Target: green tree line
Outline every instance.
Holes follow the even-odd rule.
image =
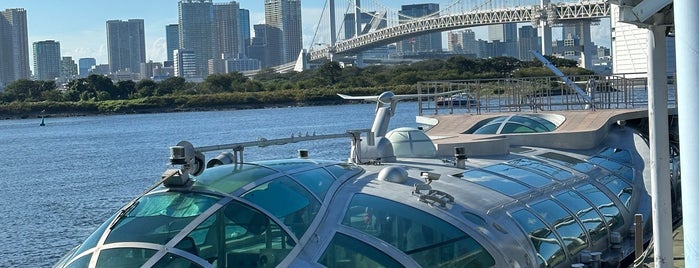
[[[189,82],[179,77],[173,77],[160,81],[145,79],[138,81],[119,81],[115,83],[107,76],[94,75],[74,80],[65,85],[63,90],[58,90],[54,81],[19,80],[7,86],[0,94],[0,115],[7,118],[15,116],[29,116],[43,112],[50,114],[125,113],[203,109],[250,108],[281,105],[305,105],[343,103],[335,94],[376,94],[388,90],[401,94],[416,93],[416,82],[437,80],[489,79],[493,78],[550,76],[554,74],[537,61],[522,61],[508,57],[484,59],[471,59],[460,56],[455,56],[445,60],[427,60],[410,64],[396,65],[377,65],[360,68],[352,66],[342,67],[338,62],[325,62],[317,68],[301,72],[277,73],[270,69],[264,70],[253,77],[246,77],[240,73],[212,74],[199,83]],[[565,73],[570,75],[593,74],[588,70],[577,68],[575,61],[546,57]]]

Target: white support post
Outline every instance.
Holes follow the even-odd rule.
[[[648,36],[649,53],[648,57],[649,101],[649,123],[651,158],[650,168],[651,178],[652,214],[653,227],[654,257],[655,267],[673,267],[672,226],[670,173],[669,162],[668,98],[667,81],[667,54],[665,33],[667,27],[663,25],[650,25]],[[655,21],[662,23],[663,14],[655,14]]]
[[[699,132],[697,128],[699,124],[699,84],[698,80],[699,68],[699,19],[697,12],[699,8],[699,1],[693,0],[675,0],[673,5],[676,42],[677,83],[680,144],[682,178],[682,206],[683,222],[689,224],[684,229],[684,254],[686,267],[699,267],[699,228],[694,228],[692,224],[699,221],[699,196],[696,192],[699,187],[699,141]]]

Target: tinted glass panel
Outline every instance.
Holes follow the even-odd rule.
[[[495,264],[494,259],[478,242],[462,231],[441,219],[418,209],[378,197],[361,194],[357,194],[353,198],[343,220],[343,224],[357,229],[374,236],[403,251],[424,267],[489,267]]]
[[[527,126],[517,123],[505,123],[500,133],[504,134],[515,133],[532,133],[536,132],[535,130]]]
[[[293,231],[295,235],[299,238],[304,234],[315,217],[320,208],[320,204],[316,198],[304,188],[288,177],[283,177],[261,185],[242,195],[242,197],[263,208],[282,221]]]
[[[598,179],[598,181],[604,185],[613,193],[618,196],[618,197],[625,206],[628,207],[630,199],[632,195],[633,189],[629,184],[620,178],[613,175],[609,175]]]
[[[352,164],[336,164],[338,165],[327,166],[326,168],[337,178],[341,178],[345,176],[352,176],[352,175],[361,173],[363,170],[362,168],[356,165]]]
[[[334,181],[334,177],[329,173],[323,169],[313,169],[305,172],[297,173],[292,175],[295,179],[312,191],[320,200],[324,200],[326,194],[328,190]]]
[[[604,168],[629,180],[633,180],[633,169],[629,167],[614,161],[599,157],[591,157],[588,161],[603,167]]]
[[[536,187],[540,187],[544,186],[553,182],[552,180],[533,172],[520,168],[509,165],[502,164],[498,164],[482,168],[508,177],[524,183],[528,185]]]
[[[285,159],[281,160],[273,160],[257,162],[260,164],[280,171],[288,171],[309,166],[316,165],[316,163],[310,160],[306,159]]]
[[[282,261],[295,245],[294,239],[265,214],[237,201],[231,201],[203,222],[177,244],[176,247],[200,257],[210,263],[215,261],[223,267],[274,267]]]
[[[612,159],[613,159],[621,163],[625,163],[630,164],[631,162],[631,156],[628,150],[617,148],[605,148],[604,150],[599,153],[599,155]]]
[[[474,134],[493,134],[497,133],[498,129],[500,128],[500,124],[499,123],[497,124],[489,124],[480,128],[475,131],[474,130]]]
[[[402,265],[381,251],[365,243],[346,235],[340,233],[336,233],[329,245],[324,252],[318,262],[327,267],[398,267],[402,267]]]
[[[162,258],[156,264],[151,267],[156,268],[166,268],[177,267],[196,268],[201,266],[183,257],[174,254],[168,253]]]
[[[154,250],[138,248],[117,248],[115,249],[109,249],[101,251],[97,261],[97,267],[140,267],[157,252]]]
[[[573,216],[552,200],[546,200],[530,205],[544,220],[548,222],[550,226],[553,226],[563,241],[568,250],[571,255],[575,255],[587,246],[587,235],[578,223]]]
[[[64,267],[68,268],[80,268],[89,267],[89,263],[91,259],[92,255],[93,254],[89,254],[87,255],[82,257],[69,264],[70,265]],[[62,267],[60,265],[56,267]]]
[[[605,219],[612,231],[624,224],[623,216],[618,208],[607,195],[606,195],[593,185],[588,184],[578,188],[577,191],[583,196],[589,199],[605,217]]]
[[[513,196],[524,192],[529,189],[525,186],[512,180],[493,174],[486,172],[476,170],[472,170],[463,173],[462,179],[475,183],[506,195]]]
[[[582,173],[590,172],[595,166],[591,164],[579,159],[565,155],[560,154],[556,153],[549,152],[538,155],[539,156],[545,158],[549,160],[576,170]]]
[[[542,124],[537,120],[534,119],[534,117],[524,116],[513,116],[508,120],[516,123],[524,125],[536,132],[548,132],[552,130],[552,129],[547,128],[547,126]]]
[[[556,199],[560,201],[563,205],[575,214],[577,218],[581,221],[588,232],[590,236],[590,239],[593,243],[607,236],[607,231],[605,223],[601,215],[592,207],[593,206],[575,192],[569,191],[555,196]]]
[[[225,193],[231,193],[244,186],[261,178],[277,173],[276,171],[268,168],[255,165],[245,164],[240,164],[238,165],[229,165],[219,166],[207,169],[204,173],[196,178],[195,185],[199,185],[203,184],[216,190]]]
[[[105,243],[124,242],[147,242],[160,244],[164,244],[172,238],[195,218],[218,201],[218,197],[192,193],[166,192],[161,192],[145,196],[139,200],[135,208],[133,209],[120,219],[106,239]]]
[[[557,180],[566,180],[572,178],[573,174],[570,172],[546,163],[538,160],[527,158],[522,158],[507,162],[508,164],[540,172],[544,174],[547,174]]]
[[[537,217],[529,211],[523,209],[512,213],[513,218],[517,221],[522,228],[524,232],[528,234],[533,245],[538,254],[537,257],[538,267],[553,267],[562,262],[566,259],[565,253],[559,241],[551,230]]]

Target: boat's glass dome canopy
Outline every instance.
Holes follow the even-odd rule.
[[[506,134],[529,133],[541,133],[554,131],[564,120],[563,116],[551,114],[517,114],[513,115],[501,116],[488,119],[478,123],[470,130],[465,133],[469,134]]]
[[[430,138],[425,133],[418,129],[412,128],[404,127],[393,130],[386,134],[386,138],[388,138],[393,146],[395,156],[400,157],[434,157],[436,154],[436,149],[434,144]]]

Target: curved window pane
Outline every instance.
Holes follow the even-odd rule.
[[[346,235],[337,232],[321,257],[317,262],[327,267],[389,267],[403,267],[400,263],[390,257],[381,251],[363,242]]]
[[[500,124],[498,123],[496,124],[489,124],[480,128],[473,132],[475,133],[472,134],[496,134],[499,128],[500,128]]]
[[[516,123],[505,123],[500,133],[504,134],[517,133],[535,133],[536,131],[528,126]]]
[[[591,164],[579,159],[565,155],[551,152],[547,152],[539,155],[538,156],[542,157],[561,165],[569,167],[579,172],[584,173],[588,172],[594,169],[594,165]]]
[[[544,200],[530,206],[540,215],[540,216],[552,226],[553,226],[563,241],[568,250],[571,255],[575,255],[587,246],[587,235],[572,215],[565,210],[559,205],[553,201],[549,200]]]
[[[166,268],[177,267],[196,268],[201,266],[183,257],[169,253],[162,258],[156,264],[151,267],[156,268]]]
[[[347,163],[340,163],[342,164],[333,165],[325,167],[337,178],[343,178],[343,177],[348,175],[349,174],[358,174],[362,172],[363,170],[362,168],[356,165]]]
[[[512,213],[513,218],[517,221],[522,228],[524,232],[528,234],[536,252],[537,250],[537,262],[539,267],[553,267],[562,262],[566,259],[565,253],[560,243],[557,239],[552,231],[537,217],[529,211],[523,209]]]
[[[472,182],[491,189],[509,196],[513,196],[524,192],[528,190],[528,187],[509,179],[505,178],[501,176],[486,172],[476,170],[472,170],[463,173],[462,179]]]
[[[362,194],[357,194],[353,198],[343,220],[343,224],[357,229],[374,236],[388,243],[401,250],[411,257],[423,267],[489,267],[495,264],[494,259],[480,244],[468,235],[445,221],[415,208],[374,196]]]
[[[483,168],[483,169],[500,174],[524,183],[531,186],[537,187],[541,187],[549,184],[553,182],[552,180],[530,171],[520,168],[504,164],[498,164]]]
[[[219,166],[207,169],[207,171],[201,175],[196,177],[195,185],[204,185],[217,191],[224,193],[231,193],[240,188],[261,178],[277,173],[276,171],[269,168],[257,165],[245,164],[238,164],[236,165],[231,165]]]
[[[177,244],[176,248],[186,251],[197,256],[210,263],[216,263],[218,267],[247,267],[261,265],[265,267],[273,267],[282,261],[296,244],[287,233],[265,214],[237,201],[231,201],[203,222]]]
[[[629,180],[633,180],[633,169],[625,165],[618,163],[614,161],[599,157],[591,157],[588,161],[603,167],[604,168]]]
[[[165,244],[178,233],[195,218],[218,201],[218,197],[211,196],[194,193],[166,192],[154,193],[156,194],[147,195],[140,199],[134,209],[129,212],[123,217],[119,221],[108,236],[105,243],[124,242],[147,242],[161,244]]]
[[[630,164],[631,162],[631,155],[628,150],[617,148],[605,148],[604,150],[599,153],[599,155],[612,159],[616,160],[621,163],[626,163]]]
[[[523,116],[512,116],[509,120],[509,121],[518,123],[526,126],[531,129],[535,132],[548,132],[552,130],[552,129],[547,128],[545,124],[544,126],[539,120],[533,119],[537,117]]]
[[[93,254],[88,254],[84,256],[83,256],[69,264],[68,266],[64,266],[61,264],[54,266],[55,267],[75,268],[80,268],[89,267],[89,263],[91,259],[92,255]]]
[[[139,267],[151,258],[156,252],[155,250],[146,249],[138,248],[117,248],[113,249],[102,250],[98,258],[96,267]]]
[[[604,185],[621,200],[621,201],[627,208],[629,205],[630,199],[632,195],[633,189],[629,184],[620,178],[612,175],[602,177],[597,180]]]
[[[613,202],[610,198],[593,185],[588,184],[578,188],[577,191],[590,200],[598,209],[604,216],[611,230],[615,230],[616,228],[621,227],[624,223],[623,216],[617,206]]]
[[[546,163],[538,160],[527,158],[523,158],[512,160],[507,162],[508,164],[540,172],[544,174],[547,174],[557,180],[566,180],[572,178],[573,174],[570,172]]]
[[[333,176],[329,173],[323,169],[314,169],[308,171],[297,173],[292,175],[295,179],[312,191],[320,200],[324,200],[326,194],[331,185],[335,181]]]
[[[556,199],[560,201],[563,205],[575,214],[577,218],[581,221],[588,232],[590,236],[590,239],[593,243],[607,236],[608,231],[601,215],[584,199],[578,194],[572,191],[568,191],[555,196]]]
[[[320,204],[314,196],[304,188],[288,177],[282,177],[261,185],[245,193],[242,197],[263,208],[279,219],[293,231],[297,238],[301,238],[315,217],[320,208]]]

